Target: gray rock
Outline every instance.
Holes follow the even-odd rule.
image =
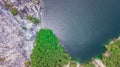
[[[0,0],[0,67],[22,67],[26,66],[23,64],[27,61],[30,61],[30,55],[32,52],[33,47],[34,45],[34,41],[36,36],[36,32],[40,30],[41,28],[41,23],[37,24],[29,23],[31,22],[24,17],[28,14],[35,17],[39,19],[41,19],[41,5],[36,2],[39,2],[39,0],[35,0],[37,1],[34,3],[31,2],[31,0],[2,0],[2,1]],[[8,10],[5,6],[5,2],[6,3],[10,4],[13,7],[17,8],[18,11],[18,15],[14,16],[12,14],[9,9]],[[23,27],[26,27],[26,29],[23,29]],[[20,17],[23,16],[23,18]],[[26,10],[27,9],[29,10]]]

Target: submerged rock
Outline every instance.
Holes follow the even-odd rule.
[[[26,61],[30,61],[30,55],[32,52],[32,50],[34,45],[34,41],[36,36],[36,32],[41,28],[41,23],[36,24],[32,23],[27,19],[26,20],[26,15],[30,15],[41,20],[41,0],[35,0],[35,2],[32,2],[32,0],[0,0],[0,67],[24,67]],[[11,8],[16,8],[18,12],[18,13],[15,17],[11,12]]]

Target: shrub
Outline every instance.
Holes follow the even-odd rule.
[[[11,12],[15,17],[18,13],[18,12],[16,8],[12,8],[11,11]]]
[[[70,54],[65,53],[63,48],[59,43],[58,39],[57,38],[53,32],[51,30],[47,29],[41,29],[37,34],[37,36],[35,42],[36,45],[35,45],[32,53],[30,57],[31,57],[31,67],[61,67],[68,63],[71,59],[72,58],[68,55]]]
[[[27,28],[25,27],[21,27],[25,30],[27,30]]]
[[[39,23],[42,22],[38,19],[32,16],[29,16],[28,14],[27,19],[33,23]]]
[[[26,61],[25,63],[25,67],[29,67],[30,65],[30,61]]]
[[[7,9],[11,8],[11,5],[6,3],[5,2],[5,6]]]

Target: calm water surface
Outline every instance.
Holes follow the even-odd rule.
[[[120,33],[120,0],[44,0],[44,7],[42,20],[44,23],[45,28],[51,28],[60,40],[64,47],[70,54],[74,59],[79,59],[83,62],[87,61],[88,60],[92,57],[97,55],[101,53],[103,49],[103,45],[107,40],[115,37],[119,35]]]

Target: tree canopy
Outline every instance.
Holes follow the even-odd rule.
[[[102,58],[103,63],[107,66],[105,67],[120,67],[120,40],[116,39],[116,40],[113,41],[115,42],[108,44],[110,45],[106,45],[105,47],[109,54],[109,56],[108,57],[104,56]]]
[[[59,41],[58,39],[52,31],[48,29],[41,29],[37,34],[35,42],[35,45],[32,53],[30,57],[31,57],[31,67],[61,67],[66,64],[71,60],[71,58],[67,52],[66,54],[63,48],[59,42]]]

